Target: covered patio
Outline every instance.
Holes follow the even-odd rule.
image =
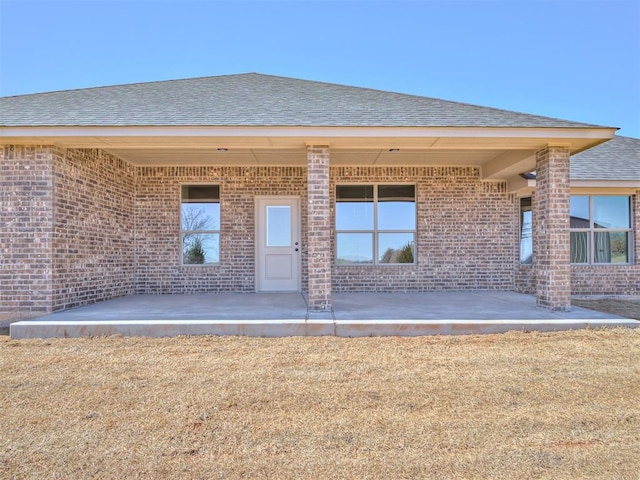
[[[307,295],[298,293],[209,293],[186,295],[135,295],[122,297],[15,323],[10,326],[11,338],[82,337],[114,335],[155,337],[189,335],[302,336],[331,335],[349,337],[396,335],[400,336],[499,333],[515,330],[557,331],[571,329],[612,327],[616,326],[639,327],[640,322],[574,306],[571,311],[553,311],[537,308],[535,296],[503,291],[439,291],[403,293],[333,293],[333,311],[319,313],[309,312]]]
[[[638,261],[637,234],[629,218],[607,230],[624,239],[619,263],[571,265],[571,157],[613,138],[616,128],[463,104],[439,99],[258,74],[243,74],[46,93],[2,99],[0,166],[8,179],[3,186],[3,208],[10,213],[0,233],[4,268],[11,273],[0,277],[0,313],[56,314],[12,326],[12,336],[236,334],[255,335],[379,335],[495,332],[516,329],[558,329],[607,319],[571,307],[572,275],[586,278],[580,291],[595,292],[630,292]],[[636,190],[627,190],[619,201],[639,212]],[[522,239],[526,237],[530,261],[521,261]],[[612,192],[583,190],[576,192],[585,196]],[[595,226],[579,237],[600,236]],[[535,182],[526,176],[535,170]]]

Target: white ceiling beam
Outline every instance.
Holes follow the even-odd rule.
[[[528,150],[520,150],[518,151],[508,151],[501,154],[484,164],[482,168],[482,178],[485,180],[491,180],[504,179],[534,170],[535,168],[535,152]]]

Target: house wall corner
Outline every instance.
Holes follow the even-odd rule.
[[[16,320],[45,314],[52,312],[53,280],[53,261],[52,257],[53,237],[53,217],[54,161],[60,152],[53,146],[35,146],[5,145],[0,148],[0,315],[9,320]]]

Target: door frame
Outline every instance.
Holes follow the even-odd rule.
[[[254,283],[256,292],[271,292],[275,293],[296,292],[301,292],[302,280],[302,253],[301,242],[302,244],[301,229],[302,225],[301,198],[299,195],[255,195],[254,200],[254,260],[255,264],[254,269]],[[292,202],[296,211],[297,218],[296,223],[296,229],[292,232],[295,238],[292,239],[293,242],[298,242],[299,254],[297,257],[297,284],[294,290],[260,290],[260,285],[261,261],[260,256],[261,252],[260,237],[260,227],[265,225],[266,219],[260,217],[264,215],[261,209],[261,202],[271,200],[286,200]]]

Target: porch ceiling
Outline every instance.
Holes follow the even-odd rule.
[[[567,146],[574,154],[603,142],[615,135],[615,128],[508,128],[442,127],[356,127],[350,128],[306,127],[194,127],[186,128],[163,127],[0,127],[0,142],[8,144],[55,145],[61,148],[101,148],[135,165],[145,166],[160,165],[301,165],[306,165],[306,145],[330,145],[332,166],[427,166],[434,165],[479,166],[485,179],[504,179],[535,169],[535,152],[549,144]]]
[[[132,149],[128,148],[106,148],[107,151],[136,165],[232,165],[255,166],[280,165],[307,166],[306,148],[286,149],[277,148],[271,149],[254,149],[232,148],[223,153],[214,148],[191,148],[187,149],[165,148]],[[402,149],[397,152],[391,152],[387,149],[359,149],[331,148],[331,165],[336,166],[385,166],[400,165],[407,166],[430,165],[482,165],[500,154],[501,150],[436,150]]]

